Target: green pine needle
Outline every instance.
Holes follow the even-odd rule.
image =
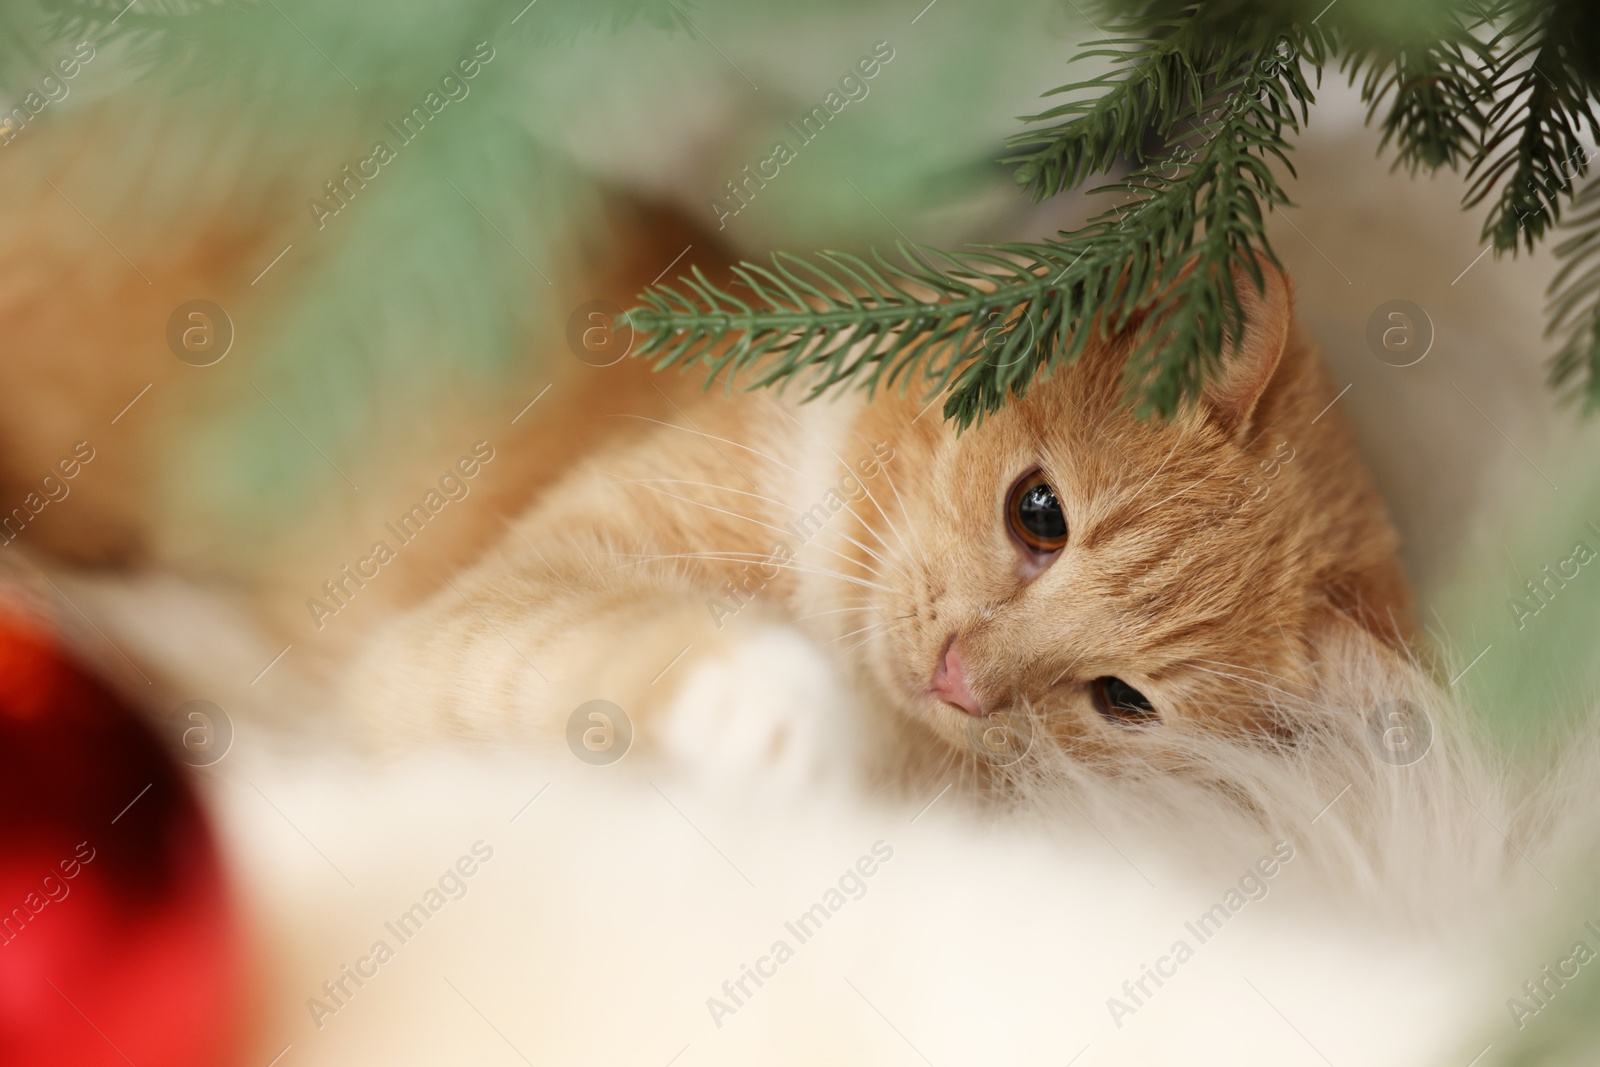
[[[1565,389],[1590,412],[1600,406],[1600,335],[1600,184],[1590,182],[1573,201],[1574,214],[1564,226],[1572,235],[1556,246],[1555,253],[1564,262],[1551,285],[1549,334],[1566,336],[1551,365],[1551,384]]]
[[[1572,0],[1549,4],[1528,2],[1513,10],[1496,40],[1493,74],[1489,86],[1497,101],[1486,116],[1487,133],[1468,172],[1472,182],[1465,206],[1475,206],[1497,191],[1482,233],[1500,251],[1515,251],[1519,246],[1531,251],[1560,217],[1562,200],[1571,197],[1576,179],[1587,172],[1587,151],[1582,140],[1583,129],[1600,138],[1600,127],[1588,101],[1592,90],[1580,65],[1588,59],[1574,53]]]
[[[1425,40],[1347,48],[1342,66],[1354,77],[1362,70],[1360,92],[1368,106],[1367,123],[1377,122],[1382,132],[1380,151],[1394,146],[1396,167],[1412,172],[1471,164],[1488,121],[1493,86],[1484,69],[1490,53],[1475,34],[1482,21],[1481,17],[1470,22],[1447,18],[1440,25],[1440,33]]]
[[[1035,243],[975,247],[959,255],[901,247],[899,260],[829,251],[811,258],[777,255],[768,268],[745,262],[734,270],[736,295],[698,275],[646,291],[629,315],[655,365],[750,371],[747,381],[768,386],[803,378],[812,397],[839,386],[948,389],[944,413],[964,428],[1026,391],[1036,374],[1073,361],[1096,332],[1142,327],[1126,376],[1130,395],[1142,413],[1169,416],[1200,390],[1243,323],[1234,278],[1271,254],[1263,215],[1291,204],[1271,164],[1283,163],[1314,99],[1305,74],[1319,76],[1331,55],[1356,82],[1397,168],[1464,167],[1470,184],[1464,207],[1489,204],[1483,233],[1499,252],[1533,248],[1560,220],[1588,167],[1583,137],[1600,138],[1591,104],[1600,63],[1600,19],[1583,0],[1440,0],[1408,10],[1403,35],[1371,5],[1303,5],[1287,0],[1153,0],[1112,5],[1094,21],[1101,34],[1073,58],[1110,63],[1106,72],[1049,91],[1066,100],[1023,120],[1030,126],[1010,139],[1015,181],[1037,200],[1081,187],[1093,176],[1132,166],[1132,175],[1110,187],[1123,202],[1078,230]],[[1600,408],[1600,265],[1592,260],[1600,233],[1600,200],[1585,193],[1573,236],[1556,250],[1567,262],[1553,292],[1550,329],[1566,339],[1552,364],[1552,378]]]
[[[734,269],[736,294],[698,275],[647,290],[628,319],[646,337],[638,352],[661,368],[701,364],[714,375],[743,370],[754,387],[804,379],[811,397],[845,383],[866,388],[919,386],[934,395],[949,389],[944,413],[964,429],[1025,391],[1040,370],[1073,361],[1093,336],[1144,324],[1126,378],[1144,413],[1169,416],[1215,372],[1227,339],[1239,336],[1244,322],[1234,278],[1240,269],[1260,281],[1256,253],[1272,256],[1265,234],[1265,212],[1290,204],[1270,161],[1288,164],[1285,131],[1298,129],[1313,98],[1301,63],[1321,64],[1326,42],[1316,32],[1294,40],[1242,32],[1233,40],[1206,39],[1207,76],[1193,54],[1172,58],[1181,43],[1123,55],[1132,73],[1113,85],[1119,105],[1103,108],[1062,105],[1039,118],[1068,120],[1028,136],[1037,149],[1020,159],[1037,195],[1046,195],[1107,166],[1160,107],[1177,104],[1188,110],[1159,124],[1172,146],[1121,182],[1097,191],[1117,193],[1119,203],[1077,230],[1043,242],[976,247],[959,256],[928,249],[901,248],[901,261],[829,251],[809,259],[779,254],[768,267],[745,262]],[[1174,67],[1184,71],[1182,90],[1144,93],[1134,83],[1166,79]]]

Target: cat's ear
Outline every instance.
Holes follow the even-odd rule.
[[[1289,340],[1292,309],[1291,287],[1287,278],[1263,256],[1257,258],[1261,284],[1246,269],[1235,269],[1233,280],[1244,315],[1244,331],[1238,342],[1225,345],[1220,371],[1205,387],[1201,399],[1209,414],[1230,434],[1241,437],[1248,432],[1254,412],[1279,367]]]
[[[1394,554],[1394,545],[1385,543],[1383,555],[1374,554],[1375,562],[1330,581],[1323,589],[1332,609],[1368,632],[1376,639],[1395,649],[1405,648],[1416,632],[1411,610],[1411,597],[1409,584]]]

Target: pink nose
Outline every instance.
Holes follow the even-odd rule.
[[[968,685],[965,666],[953,635],[946,643],[944,653],[933,674],[930,691],[942,700],[958,707],[973,716],[982,716],[986,714],[981,703],[972,692]]]

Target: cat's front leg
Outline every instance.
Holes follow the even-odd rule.
[[[666,774],[681,774],[713,788],[790,791],[821,780],[850,778],[861,761],[860,708],[831,660],[815,642],[783,622],[775,606],[759,605],[730,618],[703,579],[615,565],[541,575],[484,568],[454,579],[427,603],[396,621],[375,639],[350,677],[347,699],[368,728],[387,741],[419,740],[440,734],[487,738],[534,736],[551,745],[565,744],[584,762],[611,762],[610,745],[624,745],[621,756]]]
[[[684,667],[683,679],[659,719],[659,748],[668,763],[707,787],[725,791],[793,794],[819,784],[851,784],[860,772],[866,739],[864,707],[817,643],[790,626],[760,622],[726,638]]]

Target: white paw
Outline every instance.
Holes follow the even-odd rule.
[[[715,657],[697,663],[663,718],[661,746],[668,759],[701,784],[713,790],[791,794],[819,785],[851,783],[862,761],[861,709],[828,660],[813,642],[791,629],[766,626]]]

